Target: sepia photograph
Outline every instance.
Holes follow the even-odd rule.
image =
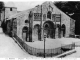
[[[21,1],[7,1],[9,2],[4,1],[0,1],[0,58],[43,58],[41,59],[46,58],[44,59],[49,58],[80,58],[80,1],[25,1],[27,2]]]

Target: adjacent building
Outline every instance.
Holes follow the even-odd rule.
[[[17,9],[14,4],[15,3],[9,2],[5,2],[4,5],[4,9],[3,7],[0,17],[1,15],[0,22],[0,27],[1,25],[1,24],[4,20],[6,22],[7,19],[12,15],[16,14],[17,13]]]

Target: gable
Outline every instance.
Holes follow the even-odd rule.
[[[63,12],[55,6],[53,2],[51,2],[47,1],[49,2],[44,2],[42,5],[42,12],[43,14],[47,14],[49,10],[52,14],[62,14],[69,18],[71,17],[68,16]],[[39,5],[31,9],[23,11],[11,17],[11,18],[14,17],[19,18],[20,16],[26,16],[26,19],[28,19],[29,12],[32,11],[34,13],[41,13],[41,5]],[[22,18],[23,18],[24,17],[22,17]]]

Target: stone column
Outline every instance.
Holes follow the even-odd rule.
[[[32,11],[30,11],[29,16],[29,42],[32,42],[32,27],[33,23],[32,25],[33,19],[33,15]]]

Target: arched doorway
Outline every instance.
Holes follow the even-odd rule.
[[[46,33],[47,38],[55,38],[55,35],[54,24],[52,21],[46,21],[43,25],[45,35]]]
[[[62,36],[65,37],[66,31],[66,27],[64,23],[61,28],[62,30]]]
[[[37,24],[35,25],[34,26],[34,33],[33,31],[34,37],[38,40],[40,40],[40,26],[41,25]]]
[[[56,38],[60,38],[60,24],[56,24],[56,28],[55,35]]]
[[[22,32],[22,37],[24,41],[28,41],[28,27],[23,27]]]

